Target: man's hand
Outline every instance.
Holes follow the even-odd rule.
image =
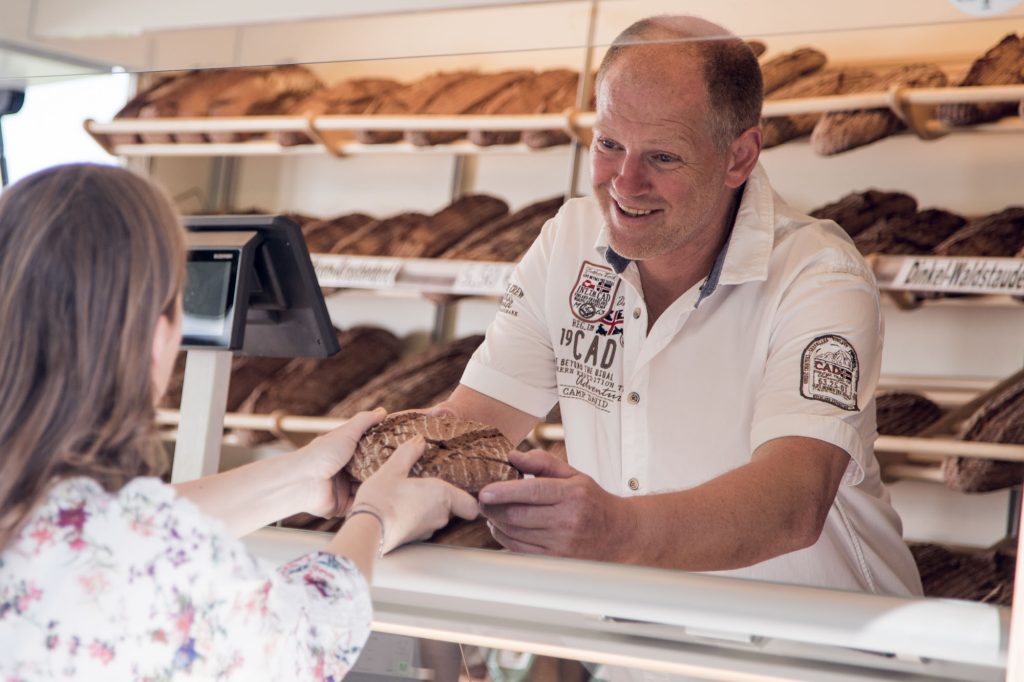
[[[526,553],[540,553],[606,561],[623,561],[624,539],[629,536],[630,521],[624,500],[605,491],[592,479],[543,450],[533,450],[525,453],[516,450],[509,453],[509,461],[525,474],[534,474],[534,479],[496,482],[484,487],[479,494],[481,512],[488,520],[493,535],[505,548]]]

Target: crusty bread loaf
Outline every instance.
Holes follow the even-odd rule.
[[[965,440],[991,442],[1024,444],[1024,379],[1006,385],[977,408],[960,427],[959,437]],[[999,461],[962,457],[947,457],[943,464],[944,479],[948,487],[963,492],[984,492],[1020,484],[1024,477],[1024,463]]]
[[[882,435],[903,436],[912,436],[938,420],[942,415],[942,411],[937,404],[922,395],[911,392],[881,392],[876,395],[877,432]]]
[[[833,112],[822,115],[815,125],[810,138],[812,149],[822,155],[831,155],[869,144],[905,128],[905,123],[888,108]],[[868,90],[885,91],[894,86],[919,87],[936,87],[946,85],[946,76],[938,66],[931,64],[913,64],[880,71],[874,80],[864,86]]]
[[[533,203],[513,213],[486,224],[476,230],[444,252],[440,257],[463,260],[475,260],[501,262],[516,262],[539,235],[543,225],[557,213],[563,202],[563,197],[559,196]]]
[[[257,386],[270,378],[289,362],[290,358],[235,356],[232,360],[232,365],[226,401],[226,411],[234,412]],[[177,409],[181,402],[187,353],[183,351],[178,354],[165,394],[160,403],[161,408]]]
[[[806,74],[811,73],[823,67],[827,60],[825,54],[812,48],[800,48],[790,52],[782,54],[767,61],[761,65],[762,76],[765,95]]]
[[[391,333],[383,329],[372,327],[355,327],[337,335],[340,351],[332,357],[324,359],[300,358],[292,360],[271,378],[259,384],[241,404],[238,411],[246,413],[268,414],[279,410],[289,414],[315,416],[322,415],[329,407],[377,375],[398,358],[401,342]],[[254,445],[272,440],[270,433],[254,432],[238,432],[239,441],[245,445]]]
[[[511,70],[493,74],[476,74],[460,81],[445,89],[418,113],[428,115],[444,115],[479,114],[484,113],[488,103],[505,90],[516,84],[530,79],[534,72],[527,70]],[[409,131],[405,137],[416,146],[423,146],[448,143],[466,136],[466,131]]]
[[[579,75],[573,72],[571,79],[567,77],[560,87],[554,90],[545,103],[543,113],[562,113],[567,110],[576,108],[579,85]],[[543,148],[570,143],[569,134],[562,130],[532,130],[523,132],[522,141],[531,148]],[[595,104],[593,83],[593,75],[591,75],[590,91],[591,95],[590,100],[585,107],[593,108]]]
[[[424,258],[438,256],[455,243],[464,238],[478,228],[508,213],[508,205],[502,200],[491,196],[479,194],[461,197],[430,217],[429,222],[416,225],[405,234],[403,238],[392,243],[388,249],[388,255],[399,257],[415,257]]]
[[[207,101],[205,94],[208,89],[221,87],[220,83],[243,77],[242,70],[207,69],[190,71],[179,75],[171,82],[165,84],[158,92],[148,97],[138,110],[138,118],[165,118],[186,115],[180,112],[183,100],[191,110],[200,110],[194,102],[200,95],[204,97],[203,102]],[[174,142],[177,138],[170,133],[152,132],[140,134],[141,141],[148,144],[166,144]],[[202,142],[206,140],[201,134],[193,133],[178,141]],[[202,114],[193,112],[193,116],[205,115],[205,107]]]
[[[430,407],[433,399],[441,392],[457,384],[470,358],[483,339],[483,335],[473,335],[428,348],[419,352],[411,354],[394,363],[361,388],[336,404],[328,414],[333,417],[349,417],[359,411],[383,407],[389,412]]]
[[[342,81],[331,86],[318,89],[294,103],[288,110],[287,114],[302,116],[335,115],[354,115],[363,114],[376,99],[401,87],[401,83],[395,80],[378,78],[357,78]],[[277,141],[283,146],[290,146],[312,142],[305,133],[297,131],[287,131],[275,133]],[[348,132],[343,135],[346,139],[355,139],[355,133]],[[339,131],[330,133],[339,139],[344,133]]]
[[[282,65],[268,68],[252,69],[249,77],[231,84],[221,90],[212,93],[205,115],[213,117],[231,117],[251,115],[269,115],[286,113],[295,103],[323,85],[307,67],[300,65]],[[230,143],[250,138],[254,135],[228,132],[213,132],[208,134],[210,141],[218,143]]]
[[[334,246],[343,239],[347,238],[357,230],[372,222],[375,219],[368,215],[360,213],[350,213],[327,219],[310,222],[303,226],[303,236],[310,253],[330,253]]]
[[[1009,606],[1013,603],[1015,557],[1001,550],[995,549],[972,551],[955,550],[931,543],[908,543],[921,577],[924,595],[928,597],[970,600]]]
[[[474,74],[468,71],[458,71],[456,72],[442,72],[419,79],[400,88],[389,91],[376,98],[364,112],[368,114],[399,115],[418,114],[427,108],[432,101],[448,88]],[[361,130],[356,132],[356,137],[359,142],[370,144],[396,142],[402,139],[402,131],[385,131]]]
[[[1005,257],[1013,257],[1024,248],[1024,207],[1009,207],[1001,211],[974,220],[958,230],[934,248],[934,254],[946,256]]]
[[[387,256],[392,248],[413,230],[430,226],[430,216],[416,212],[404,212],[384,219],[372,221],[352,231],[349,235],[338,240],[329,253],[368,256]]]
[[[479,113],[495,115],[506,114],[538,114],[547,112],[548,101],[566,89],[575,90],[579,75],[574,71],[567,69],[552,69],[537,74],[512,84],[486,103]],[[469,132],[469,139],[474,143],[481,146],[500,144],[512,144],[519,141],[522,135],[520,131],[502,131],[498,132],[475,130]]]
[[[135,118],[139,117],[141,109],[150,102],[161,98],[182,86],[181,74],[171,74],[158,77],[152,84],[135,95],[114,117],[115,119],[124,118]],[[112,145],[140,143],[140,136],[133,134],[110,134],[109,139]]]
[[[521,474],[508,462],[507,453],[514,448],[498,429],[480,423],[447,416],[433,416],[417,413],[402,413],[387,417],[379,424],[367,430],[358,443],[354,455],[344,469],[357,481],[365,481],[387,460],[402,443],[418,435],[426,439],[426,451],[410,472],[411,476],[441,478],[466,491],[475,494],[490,482],[520,478]]]
[[[917,202],[912,196],[898,192],[887,192],[873,189],[862,192],[853,192],[834,202],[813,210],[810,215],[817,218],[834,220],[853,238],[879,220],[900,216],[911,216],[917,211]]]
[[[1024,40],[1014,34],[1009,34],[974,62],[959,86],[994,85],[1011,85],[1024,83]],[[945,124],[953,126],[973,125],[1013,115],[1016,106],[1010,102],[993,102],[991,103],[950,103],[940,105],[936,111],[936,117]]]
[[[766,100],[777,100],[845,94],[863,90],[874,77],[874,72],[866,69],[852,68],[835,70],[820,70],[796,79],[787,84],[776,89],[766,96]],[[795,115],[762,119],[763,141],[764,148],[769,148],[790,140],[810,134],[821,115],[820,113]]]
[[[896,216],[879,220],[856,236],[853,241],[862,254],[881,253],[891,255],[921,255],[930,254],[935,247],[965,225],[968,221],[960,215],[940,209],[928,209],[909,216]]]

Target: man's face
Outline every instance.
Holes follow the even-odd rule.
[[[605,216],[610,246],[619,254],[634,260],[646,260],[670,254],[676,257],[701,240],[720,239],[718,228],[723,206],[728,204],[731,190],[725,186],[726,154],[716,151],[709,133],[705,88],[695,57],[665,54],[664,49],[641,47],[623,54],[605,73],[597,89],[597,117],[591,149],[592,188]]]

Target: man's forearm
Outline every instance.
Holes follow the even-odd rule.
[[[834,453],[781,452],[759,459],[689,490],[626,499],[618,532],[620,553],[611,560],[696,571],[725,570],[740,568],[807,547],[816,542],[833,501],[847,456],[836,448]],[[804,466],[804,459],[816,457],[818,466]],[[822,457],[830,457],[828,466],[822,466]]]
[[[538,418],[460,384],[448,399],[436,406],[449,411],[456,416],[490,425],[498,429],[514,444],[520,443],[540,420]]]

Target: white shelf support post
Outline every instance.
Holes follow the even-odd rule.
[[[181,404],[181,412],[174,457],[171,480],[175,483],[194,479],[218,472],[225,410],[232,358],[232,352],[221,350],[190,350],[187,357]]]

